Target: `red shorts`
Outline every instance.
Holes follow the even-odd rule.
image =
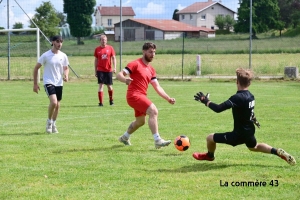
[[[134,109],[135,113],[135,117],[145,116],[147,110],[152,103],[147,97],[146,95],[142,94],[135,94],[133,95],[127,95],[127,97],[126,97],[128,105],[132,107]]]

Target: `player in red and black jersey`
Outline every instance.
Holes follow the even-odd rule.
[[[218,113],[226,110],[232,108],[232,112],[234,121],[234,126],[233,131],[229,132],[220,133],[216,133],[208,135],[206,139],[208,152],[206,153],[194,153],[193,157],[198,160],[205,160],[212,161],[215,159],[214,154],[216,147],[216,143],[222,143],[234,146],[245,144],[249,150],[256,152],[269,153],[277,155],[283,159],[291,165],[295,165],[296,161],[293,156],[289,154],[282,149],[276,149],[265,143],[257,143],[255,136],[255,128],[254,124],[260,127],[260,125],[255,116],[254,111],[255,103],[255,99],[253,95],[248,89],[249,85],[250,86],[253,75],[252,71],[240,68],[236,69],[237,81],[237,93],[232,96],[227,100],[220,104],[215,104],[209,100],[209,94],[205,95],[201,92],[197,93],[194,97],[196,101],[202,102],[204,104],[212,110]]]
[[[175,104],[175,99],[170,97],[169,96],[160,85],[156,77],[156,70],[149,64],[155,56],[156,48],[156,44],[148,42],[143,45],[143,57],[133,61],[128,64],[125,69],[117,74],[117,79],[129,86],[128,87],[126,97],[128,105],[134,109],[135,115],[135,120],[129,126],[127,130],[119,139],[119,141],[126,145],[131,145],[129,138],[133,132],[134,132],[140,127],[144,125],[146,120],[146,115],[149,115],[148,124],[153,136],[155,143],[155,148],[159,148],[170,145],[171,141],[169,140],[165,140],[160,137],[158,130],[158,124],[157,120],[158,116],[158,111],[156,107],[152,102],[147,96],[147,89],[150,82],[155,90],[160,96],[171,104]],[[129,75],[129,77],[125,76]]]

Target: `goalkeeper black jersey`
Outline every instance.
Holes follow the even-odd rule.
[[[233,131],[237,132],[239,135],[244,136],[249,136],[254,135],[255,131],[255,128],[253,123],[251,119],[254,113],[255,99],[253,95],[247,90],[240,90],[234,95],[229,98],[229,99],[218,105],[212,102],[209,104],[209,108],[216,112],[221,112],[227,109],[228,109],[232,108],[232,112],[234,121],[234,129]]]

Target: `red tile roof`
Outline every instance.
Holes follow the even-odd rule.
[[[198,13],[216,4],[219,4],[225,8],[229,9],[230,10],[235,13],[235,11],[234,11],[229,8],[228,8],[221,4],[221,3],[208,0],[208,2],[196,2],[189,6],[177,12],[176,14],[193,13]]]
[[[150,26],[157,29],[165,31],[193,31],[197,32],[201,30],[201,31],[208,32],[215,32],[214,30],[207,28],[201,27],[197,27],[180,22],[175,20],[157,19],[128,19],[145,25]]]
[[[98,10],[99,11],[102,17],[103,16],[120,16],[120,7],[116,6],[109,7],[99,6],[98,5],[97,10],[95,13],[95,15]],[[122,16],[135,16],[135,14],[132,8],[133,7],[123,7],[122,5]]]

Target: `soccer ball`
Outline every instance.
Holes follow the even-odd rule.
[[[190,146],[190,141],[188,137],[184,135],[179,135],[181,136],[177,136],[174,141],[174,144],[176,148],[180,151],[186,151]]]

